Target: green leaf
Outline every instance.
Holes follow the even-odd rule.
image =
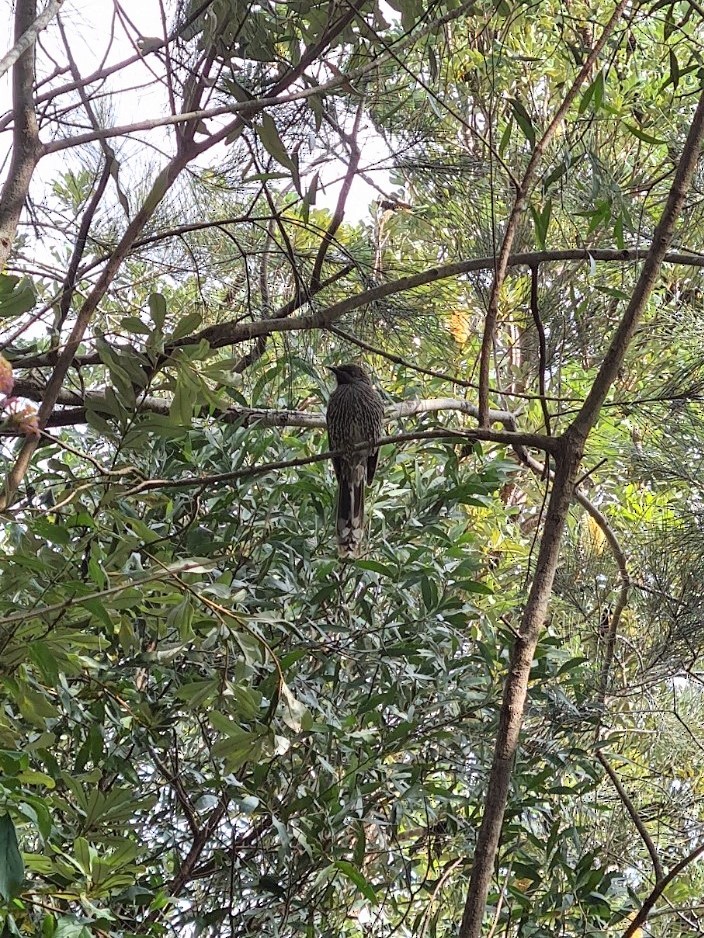
[[[350,862],[342,860],[338,860],[333,864],[333,868],[337,870],[357,886],[361,893],[371,902],[376,905],[378,901],[376,893],[372,885],[365,877],[361,871]]]
[[[282,718],[285,724],[295,732],[300,732],[304,725],[310,726],[311,721],[306,707],[299,701],[295,697],[285,683],[281,682],[280,687],[280,691],[283,704]]]
[[[151,317],[158,331],[162,332],[164,327],[167,311],[166,301],[164,295],[156,292],[149,295],[149,308]]]
[[[537,246],[541,250],[545,250],[547,235],[553,207],[552,201],[549,197],[545,202],[542,209],[538,210],[535,206],[530,205],[530,210],[535,229]]]
[[[674,89],[676,90],[679,84],[681,73],[676,53],[674,49],[670,48],[669,51],[669,59],[670,73],[669,80],[672,84]]]
[[[87,926],[81,924],[74,919],[65,917],[60,917],[57,922],[57,927],[51,938],[91,938],[91,932]]]
[[[0,816],[0,895],[5,901],[9,901],[19,894],[24,877],[24,867],[21,855],[19,851],[15,827],[9,815]]]
[[[178,322],[169,338],[173,341],[178,340],[190,335],[195,329],[199,327],[202,322],[202,315],[198,312],[191,312],[182,317]]]
[[[276,161],[290,169],[294,169],[292,160],[283,143],[278,133],[275,122],[269,114],[265,112],[262,116],[260,124],[255,125],[255,129],[264,147]]]
[[[594,80],[586,90],[582,96],[578,111],[581,116],[586,110],[592,103],[594,111],[598,111],[603,102],[604,94],[604,73],[601,69]]]
[[[36,291],[33,283],[27,278],[20,278],[3,274],[0,274],[0,318],[11,318],[22,314],[32,309],[36,302]]]
[[[514,124],[514,120],[512,116],[509,116],[501,136],[498,151],[500,156],[504,156],[509,143],[510,143],[511,135]]]
[[[644,142],[654,145],[667,145],[667,141],[653,136],[644,131],[638,127],[625,121],[623,123],[634,136]]]
[[[535,148],[536,136],[532,121],[528,112],[522,103],[518,99],[512,98],[510,103],[516,122],[522,130],[532,149]]]
[[[149,326],[136,316],[125,316],[120,321],[121,326],[129,332],[135,334],[150,335],[152,331]]]

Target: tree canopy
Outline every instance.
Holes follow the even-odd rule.
[[[0,179],[0,512],[0,935],[50,938],[241,936],[673,938],[704,933],[704,515],[699,476],[704,457],[704,172],[704,9],[696,2],[501,2],[161,0],[157,3],[1,0],[15,36],[0,49]],[[362,362],[383,396],[387,421],[359,559],[338,559],[334,543],[335,488],[323,417],[333,378],[324,366]]]

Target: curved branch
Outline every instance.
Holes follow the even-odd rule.
[[[494,268],[493,257],[483,257],[431,268],[361,292],[313,315],[283,322],[284,310],[298,308],[302,301],[295,300],[285,306],[274,318],[243,325],[238,319],[207,327],[168,346],[167,351],[173,348],[196,344],[205,339],[212,348],[220,348],[280,331],[292,331],[329,327],[347,313],[390,296],[443,280],[469,273]],[[509,266],[532,266],[543,263],[584,262],[601,261],[605,262],[632,263],[646,258],[647,250],[634,248],[619,250],[601,249],[597,250],[579,249],[522,253],[510,256]],[[28,356],[13,355],[7,349],[4,354],[18,368],[44,367],[52,364],[52,357],[46,353]],[[704,267],[704,255],[680,252],[667,252],[662,262],[699,268]],[[95,354],[75,358],[75,366],[99,364],[101,359]],[[348,266],[336,278],[350,272]]]

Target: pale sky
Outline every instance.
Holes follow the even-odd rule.
[[[110,0],[65,0],[60,13],[81,74],[87,75],[102,65],[121,61],[134,54],[135,48],[118,19],[114,18],[114,38],[110,37],[114,8]],[[147,67],[140,62],[116,74],[105,87],[116,91],[138,85],[151,83],[151,87],[116,96],[110,103],[111,112],[106,124],[125,124],[169,113],[163,88],[153,81]],[[162,29],[158,0],[121,0],[121,7],[141,37],[161,37]],[[378,197],[378,192],[357,178],[348,199],[345,220],[351,222],[367,217],[370,201]],[[121,162],[121,172],[129,179],[131,162],[136,156],[135,171],[144,174],[144,148],[138,143],[122,137],[110,140]],[[340,186],[331,182],[344,173],[344,164],[334,162],[322,168],[321,180],[326,189],[318,194],[318,207],[334,208]],[[38,193],[37,184],[49,183],[71,158],[66,152],[42,159],[35,173],[32,190]],[[58,25],[53,21],[41,35],[41,44],[60,62],[66,61]],[[372,131],[368,133],[362,150],[367,163],[382,159],[385,150]],[[0,78],[0,115],[11,108],[11,72]],[[0,178],[4,178],[11,135],[7,132],[0,135]],[[144,137],[169,153],[172,148],[166,131],[153,131]],[[11,0],[0,0],[0,16],[5,23],[11,24],[13,15]],[[11,28],[0,41],[0,54],[4,54],[12,45]],[[45,73],[54,67],[45,54],[39,51],[40,70]],[[381,186],[388,188],[388,174],[377,171],[373,176]],[[110,54],[105,57],[111,43]]]

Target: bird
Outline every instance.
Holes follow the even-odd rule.
[[[378,441],[383,434],[384,409],[382,400],[363,368],[355,363],[329,367],[337,379],[337,385],[330,396],[326,413],[328,436],[330,451],[340,453],[332,458],[338,485],[336,520],[336,532],[338,552],[341,557],[355,557],[359,555],[363,537],[364,505],[364,487],[373,481],[378,459]],[[354,449],[358,444],[369,443],[369,448]]]

